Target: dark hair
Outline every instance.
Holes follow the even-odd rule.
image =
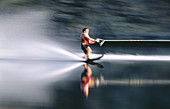
[[[89,28],[85,28],[81,31],[83,32],[87,29]]]

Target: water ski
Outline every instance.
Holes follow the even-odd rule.
[[[89,58],[85,61],[93,61],[100,60],[104,55],[103,53],[100,57],[90,58]]]
[[[82,61],[88,64],[94,65],[100,68],[104,68],[105,67],[101,64],[95,62],[93,61],[100,60],[104,55],[102,53],[102,56],[95,58],[85,60],[87,61]]]

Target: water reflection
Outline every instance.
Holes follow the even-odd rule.
[[[112,87],[122,87],[127,88],[127,86],[130,88],[139,88],[142,90],[146,88],[150,88],[149,89],[156,86],[160,87],[169,88],[170,84],[169,74],[166,69],[164,72],[162,66],[166,66],[165,67],[169,65],[169,62],[144,62],[117,62],[109,62],[109,64],[106,63],[102,63],[102,60],[101,63],[91,64],[87,62],[83,65],[84,70],[81,75],[81,79],[80,88],[83,96],[84,96],[87,98],[89,98],[89,94],[90,96],[94,96],[95,92],[99,92],[96,90],[103,90],[103,91],[107,88],[111,89],[112,91]],[[96,64],[98,64],[104,66],[101,64],[104,64],[105,68],[104,70],[98,70],[96,66]],[[149,67],[150,70],[146,70],[147,66],[151,66]],[[153,72],[154,69],[158,69],[157,70]],[[139,67],[140,68],[135,68],[135,66]],[[118,74],[118,70],[122,70],[119,72]],[[111,95],[114,93],[110,92]],[[135,73],[132,73],[132,71],[134,72],[135,70]],[[146,67],[145,65],[146,63],[147,65]],[[112,69],[111,67],[110,65],[112,65]],[[99,69],[102,67],[98,67]],[[107,66],[108,64],[109,66],[109,67]],[[132,67],[133,69],[130,68]],[[136,70],[139,69],[141,70]],[[145,72],[148,71],[150,72]],[[161,75],[160,73],[161,71]]]
[[[134,79],[114,79],[110,80],[112,79],[108,80],[104,79],[103,75],[102,77],[101,75],[99,82],[100,80],[100,86],[107,85],[122,85],[137,86],[144,86],[148,85],[146,86],[151,85],[170,85],[170,80],[166,80],[156,79],[136,79],[138,78]]]
[[[81,90],[86,97],[88,97],[89,93],[89,89],[94,87],[95,85],[98,86],[99,82],[99,80],[98,79],[93,77],[92,74],[92,69],[88,66],[90,65],[84,64],[84,68],[85,68],[82,74],[81,75],[81,82],[80,86]]]

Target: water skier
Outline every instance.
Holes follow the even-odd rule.
[[[93,44],[96,43],[96,40],[90,37],[89,34],[89,29],[87,28],[85,28],[81,31],[84,32],[80,35],[81,39],[81,48],[84,52],[85,54],[84,58],[87,59],[89,58],[89,54],[93,53],[92,52],[92,50],[89,45],[89,44]]]

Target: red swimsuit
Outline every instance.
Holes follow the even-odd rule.
[[[89,39],[83,36],[81,36],[81,43],[82,45],[86,45],[89,46]]]
[[[89,81],[89,79],[88,75],[84,75],[81,79],[81,84],[83,88]]]

